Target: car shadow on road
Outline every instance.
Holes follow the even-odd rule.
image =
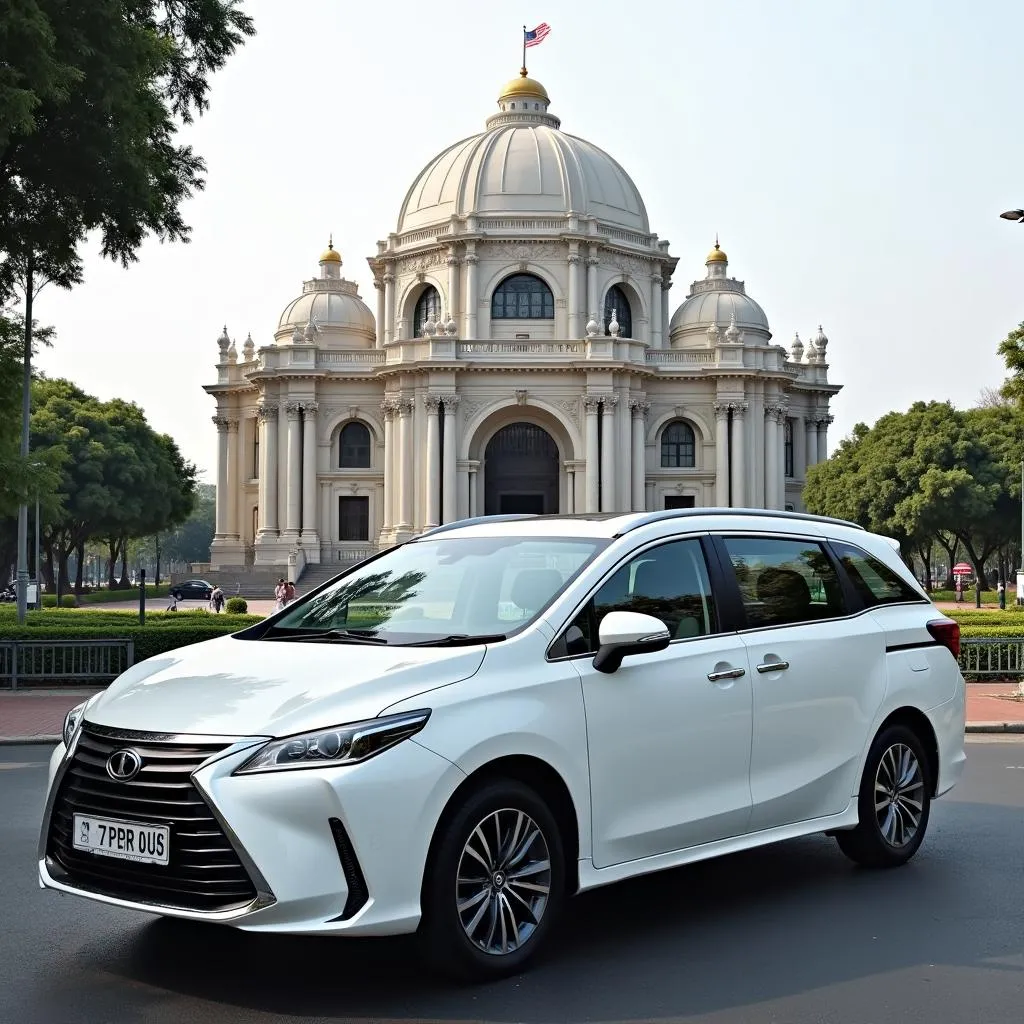
[[[1010,989],[1024,991],[1024,970],[1005,963],[1023,952],[1019,921],[1024,911],[1016,863],[1004,851],[986,850],[982,863],[964,863],[959,841],[938,807],[926,846],[909,866],[890,872],[869,872],[853,868],[830,839],[814,836],[638,879],[582,895],[571,902],[551,951],[524,975],[486,985],[458,986],[429,974],[419,963],[412,939],[353,940],[248,934],[221,926],[163,920],[143,925],[130,943],[95,942],[80,950],[89,967],[196,999],[286,1015],[318,1018],[477,1019],[525,1021],[661,1018],[709,1013],[791,996],[826,986],[933,964],[1015,972]],[[959,830],[965,810],[970,829],[1007,833],[1003,814],[1019,818],[1019,809],[978,804],[959,805]]]

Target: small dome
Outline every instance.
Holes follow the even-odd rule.
[[[696,327],[705,327],[710,324],[720,324],[734,322],[739,328],[770,331],[766,314],[757,302],[742,292],[734,290],[714,290],[697,292],[688,297],[679,307],[671,319],[670,332]]]
[[[709,253],[706,260],[706,265],[714,263],[727,263],[728,259],[726,253],[722,251],[718,242],[717,238],[714,247]]]
[[[342,262],[341,254],[333,248],[333,239],[331,239],[327,248],[320,257],[319,261],[321,264],[326,263],[336,263],[340,265]]]
[[[309,291],[290,302],[281,315],[277,330],[295,326],[304,327],[312,319],[322,328],[350,328],[375,331],[375,324],[373,314],[357,295],[353,286],[352,293],[341,291]]]
[[[524,69],[520,77],[509,81],[503,88],[499,96],[499,103],[506,100],[520,98],[528,98],[542,100],[549,103],[549,96],[544,86],[536,80],[527,77]]]

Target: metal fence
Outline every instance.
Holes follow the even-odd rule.
[[[110,682],[134,663],[134,642],[130,639],[82,640],[36,640],[0,641],[0,686],[18,687],[65,683],[86,684]]]
[[[1024,677],[1024,637],[991,637],[989,638],[966,638],[961,640],[960,663],[961,670],[965,678],[982,678],[986,677],[1015,678]]]

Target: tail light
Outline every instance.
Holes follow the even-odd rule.
[[[956,621],[946,618],[930,620],[926,625],[927,630],[936,641],[950,651],[954,658],[958,659],[960,651],[960,626]]]

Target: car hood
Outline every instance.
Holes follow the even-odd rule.
[[[127,670],[87,708],[86,720],[107,727],[151,732],[243,736],[285,735],[375,717],[392,704],[472,676],[482,664],[485,647],[446,649],[242,640],[228,635],[149,658]]]

